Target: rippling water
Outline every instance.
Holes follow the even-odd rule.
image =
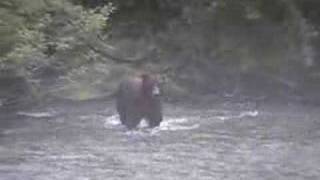
[[[180,107],[172,105],[167,105],[165,111],[165,118],[159,127],[152,129],[147,128],[146,123],[142,122],[137,130],[127,131],[120,123],[118,117],[111,106],[97,110],[93,107],[87,106],[84,112],[81,108],[55,107],[42,108],[36,111],[20,112],[12,119],[1,120],[5,125],[0,130],[0,179],[9,180],[39,180],[66,179],[70,180],[141,179],[206,179],[215,180],[228,179],[232,180],[245,179],[284,179],[288,180],[297,179],[320,179],[320,113],[317,108],[298,106],[267,106],[259,109],[246,107],[220,106],[209,106],[201,108]]]

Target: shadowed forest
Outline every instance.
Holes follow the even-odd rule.
[[[320,2],[316,0],[244,0],[240,1],[226,0],[100,0],[1,0],[0,8],[0,107],[5,109],[27,106],[33,103],[46,102],[58,99],[73,100],[107,99],[112,94],[121,78],[139,72],[148,72],[160,75],[164,93],[164,99],[168,101],[191,100],[215,100],[223,98],[234,99],[252,99],[257,101],[278,100],[316,103],[320,102],[320,64],[319,60],[320,37],[319,33],[320,23]]]

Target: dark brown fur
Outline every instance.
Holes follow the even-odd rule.
[[[160,126],[159,125],[162,120],[162,110],[160,97],[157,93],[158,83],[156,79],[148,74],[144,74],[136,77],[132,77],[120,83],[120,85],[117,94],[117,110],[119,114],[121,123],[125,125],[129,129],[135,128],[140,122],[144,117],[148,122],[150,127]]]

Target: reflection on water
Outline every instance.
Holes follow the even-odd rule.
[[[129,131],[121,125],[117,115],[109,114],[111,107],[102,111],[88,110],[70,111],[67,107],[34,112],[21,112],[17,115],[22,119],[4,129],[0,129],[0,179],[36,180],[67,179],[83,180],[88,179],[164,179],[228,179],[232,180],[245,179],[320,179],[320,154],[319,111],[300,107],[294,108],[289,107],[262,109],[211,108],[195,109],[184,108],[168,109],[161,126],[150,130],[143,121],[136,130]]]

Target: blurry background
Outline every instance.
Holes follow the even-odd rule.
[[[320,65],[319,58],[320,38],[319,34],[320,4],[319,0],[196,0],[78,0],[1,0],[0,8],[0,106],[12,107],[55,99],[87,100],[103,98],[112,93],[121,77],[143,70],[159,73],[164,81],[165,100],[195,99],[237,98],[252,98],[258,100],[277,99],[318,103],[319,99]]]
[[[49,180],[53,179],[82,180],[129,180],[212,179],[235,180],[242,179],[265,180],[320,179],[320,114],[319,109],[320,71],[319,50],[320,0],[0,0],[0,180]],[[158,74],[163,88],[164,98],[163,112],[164,118],[159,127],[151,129],[146,126],[130,131],[121,125],[111,99],[117,85],[124,76],[137,74],[144,71]]]

